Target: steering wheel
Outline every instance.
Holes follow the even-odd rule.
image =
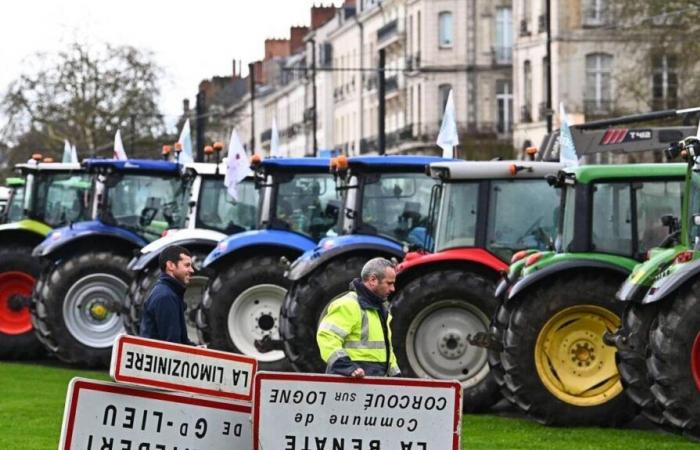
[[[681,230],[677,230],[668,235],[659,243],[658,247],[663,248],[668,248],[678,243]]]
[[[144,207],[140,214],[139,221],[139,225],[142,227],[146,227],[151,224],[157,213],[158,209],[153,207]]]

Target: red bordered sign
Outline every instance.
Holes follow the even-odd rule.
[[[278,449],[303,450],[323,441],[327,448],[380,448],[384,450],[419,449],[460,450],[462,391],[459,382],[450,381],[392,378],[354,378],[326,375],[261,372],[255,376],[253,411],[253,449]]]
[[[257,360],[246,356],[219,351],[143,338],[134,336],[120,335],[113,346],[110,374],[115,381],[149,387],[222,397],[235,400],[251,401],[253,380],[257,367]]]
[[[74,378],[69,384],[59,446],[59,450],[96,450],[104,448],[151,448],[204,448],[214,450],[249,449],[252,441],[250,421],[251,407],[247,404],[219,401],[212,399],[152,391],[110,383],[78,378]]]

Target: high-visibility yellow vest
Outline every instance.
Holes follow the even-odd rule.
[[[317,330],[317,339],[322,359],[330,366],[339,358],[348,357],[353,361],[359,362],[386,363],[386,351],[383,331],[382,329],[380,312],[374,309],[362,309],[358,300],[356,292],[350,291],[331,303]],[[400,373],[392,348],[390,344],[389,370],[387,375],[391,376]],[[391,315],[389,315],[387,321],[388,341],[391,345]]]

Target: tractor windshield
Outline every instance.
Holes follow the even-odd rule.
[[[692,169],[690,180],[691,184],[690,188],[688,210],[689,221],[688,226],[689,237],[688,242],[693,248],[697,248],[700,244],[700,226],[695,225],[695,218],[700,212],[700,172]]]
[[[237,189],[238,201],[234,200],[227,191],[223,178],[203,178],[197,210],[197,227],[215,230],[229,235],[239,232],[256,229],[258,205],[258,195],[252,180],[245,180],[238,184]]]
[[[298,174],[280,181],[277,188],[277,205],[275,214],[277,223],[288,229],[311,237],[316,240],[326,236],[334,227],[338,219],[338,213],[340,206],[339,194],[336,192],[334,180],[330,174]]]
[[[635,257],[646,253],[649,249],[659,246],[669,236],[669,229],[660,222],[663,215],[679,217],[681,208],[682,181],[659,180],[658,181],[602,183],[596,183],[593,187],[591,230],[592,251]]]
[[[575,203],[576,193],[575,185],[568,185],[561,188],[563,199],[561,203],[563,211],[563,216],[560,220],[560,232],[558,237],[557,252],[566,252],[570,251],[574,238],[574,227],[576,215]]]
[[[442,199],[440,203],[439,212],[435,236],[435,251],[437,252],[451,248],[462,247],[471,247],[475,245],[476,237],[477,213],[479,182],[470,182],[468,183],[446,183],[443,188]]]
[[[88,219],[90,214],[90,195],[91,189],[90,176],[86,174],[40,172],[27,177],[35,177],[32,186],[33,196],[29,206],[29,216],[42,221],[54,228],[70,222],[75,222]]]
[[[24,204],[25,190],[24,186],[17,186],[13,188],[12,187],[12,191],[9,202],[7,206],[7,212],[5,218],[6,223],[10,223],[20,221],[24,216]]]
[[[150,240],[160,237],[165,229],[175,229],[183,227],[186,219],[187,211],[187,203],[192,179],[169,176],[160,176],[152,174],[111,174],[105,184],[105,195],[106,203],[101,206],[100,219],[108,224],[129,229]]]
[[[424,244],[428,217],[431,189],[435,184],[435,180],[421,173],[390,173],[386,174],[367,174],[364,179],[361,206],[361,224],[359,228],[364,233],[382,235],[400,242],[405,242],[419,245]]]
[[[486,248],[505,261],[508,261],[515,252],[525,249],[538,249],[543,250],[552,248],[558,222],[560,189],[554,189],[546,183],[538,179],[528,179],[510,180],[495,180],[490,183]]]

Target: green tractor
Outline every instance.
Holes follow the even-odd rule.
[[[604,344],[604,334],[619,328],[622,306],[614,300],[616,291],[635,266],[652,248],[672,245],[678,237],[670,220],[666,227],[658,219],[665,215],[679,217],[685,168],[684,164],[637,164],[631,165],[584,166],[565,169],[549,179],[552,185],[562,190],[562,209],[555,252],[524,251],[514,255],[509,270],[495,292],[502,302],[492,321],[489,362],[504,395],[527,414],[543,423],[555,425],[613,426],[630,419],[637,412],[632,401],[625,395],[615,361],[616,348]]]
[[[14,187],[5,213],[6,224],[0,226],[0,359],[13,359],[33,357],[43,349],[35,336],[28,306],[33,287],[41,269],[39,260],[31,255],[33,249],[52,229],[74,221],[82,220],[89,215],[90,179],[78,163],[42,163],[32,160],[28,163],[15,166],[22,176],[8,180],[8,184]]]
[[[641,407],[646,416],[661,425],[674,427],[695,439],[700,439],[700,351],[700,216],[700,142],[697,137],[690,137],[668,149],[669,156],[683,155],[687,161],[687,172],[684,205],[680,222],[680,243],[672,248],[657,252],[646,262],[637,266],[616,295],[626,306],[621,328],[608,338],[618,348],[618,366],[630,395]]]

